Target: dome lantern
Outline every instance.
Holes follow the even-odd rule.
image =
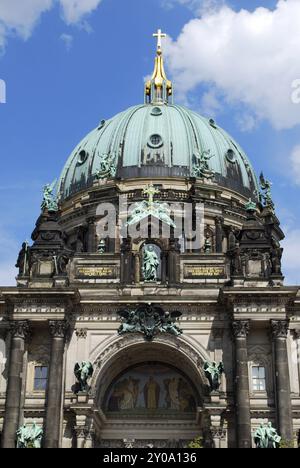
[[[157,38],[157,50],[155,60],[155,66],[153,74],[150,80],[146,82],[145,89],[145,102],[156,105],[161,105],[169,103],[171,98],[173,94],[173,87],[172,82],[168,80],[164,68],[164,64],[162,50],[162,39],[167,36],[159,29],[157,33],[152,36]]]

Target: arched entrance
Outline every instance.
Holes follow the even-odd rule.
[[[95,406],[98,412],[94,422],[96,433],[95,446],[111,448],[128,446],[141,447],[153,446],[158,447],[176,447],[185,446],[191,440],[207,431],[209,426],[203,406],[207,391],[201,368],[202,357],[189,345],[184,340],[171,337],[159,337],[151,343],[144,341],[140,336],[126,336],[112,346],[113,352],[103,351],[101,365],[93,380],[95,395]]]

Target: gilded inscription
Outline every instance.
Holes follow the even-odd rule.
[[[207,278],[211,277],[216,278],[224,277],[225,274],[224,267],[212,266],[207,266],[189,265],[185,265],[184,268],[184,274],[185,278]]]
[[[105,278],[109,279],[112,278],[116,278],[116,267],[114,266],[105,266],[91,267],[88,266],[84,267],[77,267],[77,276],[85,278]]]

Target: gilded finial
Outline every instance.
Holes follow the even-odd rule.
[[[145,90],[145,96],[146,102],[157,105],[169,103],[169,99],[173,93],[173,89],[172,82],[168,80],[164,68],[164,64],[162,50],[162,39],[168,36],[160,29],[155,34],[154,32],[153,37],[157,38],[157,46],[155,62],[155,66],[153,74],[150,80],[146,83]]]

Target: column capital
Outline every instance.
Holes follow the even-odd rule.
[[[25,320],[26,321],[11,321],[9,325],[9,327],[11,334],[13,338],[19,338],[24,339],[24,340],[28,338],[30,334],[30,327],[29,322]]]
[[[274,339],[281,338],[282,338],[286,339],[287,337],[289,325],[289,321],[287,320],[271,320],[271,325],[272,335]]]
[[[50,332],[53,338],[65,338],[69,327],[68,323],[64,320],[50,320],[49,323]]]
[[[249,332],[250,328],[250,320],[235,320],[234,322],[233,320],[232,326],[233,336],[236,338],[246,338]]]

